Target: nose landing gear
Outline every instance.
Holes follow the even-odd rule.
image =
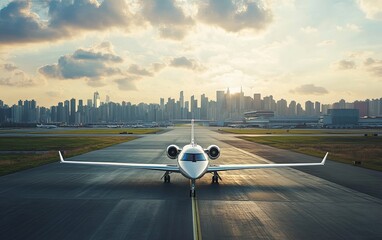
[[[196,195],[195,184],[195,179],[191,179],[191,184],[190,182],[191,187],[190,192],[190,197],[194,197],[195,199]]]

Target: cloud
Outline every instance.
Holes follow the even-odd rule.
[[[307,34],[314,33],[318,32],[318,31],[317,29],[310,26],[305,27],[301,28],[301,32],[302,31]]]
[[[88,84],[94,86],[101,83],[99,81],[103,77],[109,77],[115,75],[121,75],[122,71],[118,67],[114,67],[115,64],[123,61],[123,59],[110,51],[110,48],[104,48],[105,43],[90,49],[78,49],[73,54],[60,57],[57,64],[47,65],[40,68],[38,72],[48,78],[65,79],[84,79],[88,80]]]
[[[337,31],[343,32],[344,31],[356,32],[360,32],[361,30],[361,29],[358,25],[354,24],[347,24],[344,26],[336,26]]]
[[[173,58],[170,63],[170,66],[182,68],[184,68],[197,71],[202,71],[206,68],[199,63],[195,60],[191,59],[189,59],[183,56],[184,57]]]
[[[50,26],[56,28],[69,28],[93,30],[103,30],[112,27],[121,27],[126,28],[130,26],[133,18],[128,8],[128,6],[124,0],[105,0],[100,4],[95,0],[84,0],[64,1],[50,1],[49,6]]]
[[[124,0],[105,0],[100,4],[95,0],[85,0],[63,1],[54,0],[46,1],[48,9],[48,19],[41,19],[38,14],[32,12],[32,1],[27,1],[17,0],[10,3],[0,11],[0,32],[2,33],[0,37],[0,43],[4,43],[11,44],[27,42],[36,42],[56,40],[73,36],[78,34],[85,30],[106,30],[115,27],[127,29],[131,26],[135,19],[129,11],[128,6]]]
[[[62,91],[49,91],[45,92],[47,96],[51,97],[52,98],[64,97],[63,96]]]
[[[368,58],[364,61],[364,65],[367,66],[369,66],[375,64],[376,62],[377,61],[372,58]]]
[[[153,73],[143,68],[140,68],[137,64],[134,64],[130,65],[130,66],[127,71],[132,74],[136,75],[145,76],[153,76]]]
[[[152,64],[152,68],[153,70],[151,71],[158,72],[162,70],[162,69],[166,67],[166,64],[162,63],[154,63]]]
[[[357,2],[361,10],[365,13],[367,18],[370,19],[375,19],[382,20],[382,1],[380,0],[358,0]]]
[[[36,86],[41,84],[39,81],[32,78],[27,74],[14,65],[9,63],[4,63],[6,64],[0,64],[0,70],[1,74],[0,79],[0,85],[4,86],[17,87],[23,88],[24,87],[31,87]]]
[[[375,76],[380,77],[382,77],[382,60],[378,60],[371,58],[367,58],[364,62],[364,66],[365,66],[367,71],[371,73]]]
[[[317,46],[321,47],[333,45],[335,44],[335,41],[333,40],[325,40],[317,44]]]
[[[154,26],[158,27],[161,38],[167,38],[175,40],[180,40],[184,38],[187,34],[187,33],[194,24],[194,22],[192,18],[185,15],[181,7],[177,6],[174,0],[146,0],[142,2],[142,16]]]
[[[273,17],[272,12],[263,5],[262,5],[260,1],[254,2],[247,0],[240,1],[224,0],[210,0],[206,1],[202,1],[199,6],[198,13],[198,18],[204,22],[208,24],[214,25],[222,28],[230,32],[238,32],[242,30],[247,29],[252,30],[256,32],[265,29],[273,21]]]
[[[354,61],[350,60],[343,60],[339,61],[334,64],[336,68],[340,70],[355,69],[356,67],[356,63]]]
[[[115,83],[117,83],[118,87],[120,90],[129,91],[133,91],[137,90],[135,83],[138,79],[139,81],[139,77],[129,76],[124,78],[114,80]]]
[[[294,93],[306,95],[323,95],[328,93],[328,91],[323,87],[316,86],[313,84],[304,84],[306,85],[301,85],[301,86],[294,89],[295,90],[290,90],[291,93]]]
[[[49,28],[45,22],[41,20],[37,14],[31,12],[31,1],[12,1],[7,6],[0,10],[0,30],[1,34],[0,39],[0,43],[9,43],[30,42],[34,42],[38,41],[58,38],[60,35],[67,34],[66,32],[60,32],[53,29]]]

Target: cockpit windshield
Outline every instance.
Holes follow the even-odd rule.
[[[204,155],[205,154],[199,153],[194,154],[192,153],[184,153],[184,155],[183,155],[181,160],[184,161],[194,161],[192,162],[201,161],[206,161],[206,159]]]

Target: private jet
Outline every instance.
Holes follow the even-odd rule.
[[[274,164],[237,164],[215,165],[210,164],[209,160],[216,160],[220,155],[220,148],[215,145],[210,145],[208,148],[204,149],[194,141],[194,120],[191,121],[191,143],[181,148],[173,144],[168,146],[166,150],[167,156],[171,159],[177,159],[177,164],[150,164],[132,163],[110,162],[98,162],[76,161],[66,161],[59,150],[60,163],[68,164],[97,165],[108,166],[113,166],[130,168],[156,170],[165,172],[161,179],[166,183],[170,183],[170,173],[180,173],[186,178],[190,179],[190,197],[196,197],[195,184],[196,180],[202,177],[207,173],[212,173],[212,183],[218,183],[218,181],[222,179],[217,172],[221,171],[268,168],[294,167],[307,166],[320,166],[324,165],[328,155],[328,151],[320,163],[296,163]]]

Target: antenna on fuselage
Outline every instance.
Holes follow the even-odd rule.
[[[192,119],[191,122],[191,145],[194,146],[194,119]]]

